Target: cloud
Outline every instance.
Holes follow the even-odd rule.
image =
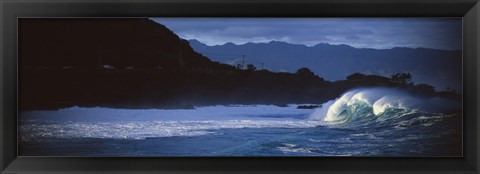
[[[181,37],[185,39],[196,39],[208,45],[220,45],[229,42],[237,44],[243,44],[249,42],[257,43],[261,42],[280,41],[311,46],[321,43],[338,44],[345,44],[362,48],[376,48],[380,49],[396,47],[420,47],[453,50],[456,49],[461,49],[462,35],[462,23],[461,18],[152,18],[152,20],[165,25]]]
[[[347,40],[357,40],[361,38],[356,35],[346,35],[345,38]]]

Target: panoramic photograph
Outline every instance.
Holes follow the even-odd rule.
[[[462,63],[462,18],[198,18],[154,17],[150,18],[18,18],[18,156],[148,157],[236,157],[308,156],[327,157],[331,156],[382,157],[452,157],[463,156]]]

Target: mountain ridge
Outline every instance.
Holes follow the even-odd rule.
[[[191,43],[193,42],[195,44],[207,46],[212,47],[218,46],[233,45],[239,46],[248,45],[266,44],[277,43],[290,45],[294,45],[308,47],[329,46],[342,46],[349,47],[357,49],[381,50],[402,49],[422,49],[427,50],[448,51],[462,51],[458,49],[447,50],[445,49],[430,48],[424,47],[411,47],[397,46],[389,48],[376,48],[360,47],[356,47],[346,44],[332,44],[324,42],[322,42],[312,45],[308,45],[296,43],[291,43],[283,41],[278,41],[274,40],[267,42],[247,42],[242,44],[238,44],[231,42],[227,42],[223,44],[211,45],[206,44],[196,39],[188,39],[187,41]]]
[[[242,55],[246,55],[247,64],[251,63],[258,67],[263,66],[269,70],[277,72],[293,72],[299,68],[303,67],[307,67],[327,80],[342,80],[348,75],[357,72],[361,72],[367,74],[387,76],[400,72],[409,72],[413,74],[417,83],[423,83],[434,84],[437,88],[442,89],[449,87],[461,90],[461,77],[462,61],[461,61],[462,54],[460,50],[443,50],[427,48],[419,48],[397,47],[386,49],[362,48],[356,48],[349,45],[333,45],[326,43],[320,43],[313,46],[308,46],[300,44],[290,44],[285,42],[275,41],[264,43],[247,43],[238,45],[233,43],[221,45],[209,46],[197,40],[188,40],[193,49],[203,55],[208,56],[211,60],[234,65],[240,63]]]

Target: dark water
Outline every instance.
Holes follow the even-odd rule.
[[[428,117],[422,114],[412,114],[404,117],[413,117],[397,124],[389,123],[380,124],[373,128],[365,126],[352,127],[334,126],[321,126],[301,128],[246,128],[223,128],[211,130],[207,133],[196,135],[184,135],[160,137],[130,138],[109,137],[105,138],[95,137],[64,137],[46,136],[28,140],[24,139],[20,141],[20,155],[75,156],[344,156],[456,156],[461,155],[461,137],[459,115],[445,115],[441,116],[433,115]],[[24,135],[29,131],[23,131]]]
[[[362,92],[360,96],[346,94],[341,98],[325,104],[321,109],[296,109],[296,105],[281,107],[268,105],[248,106],[216,106],[202,107],[191,110],[140,110],[97,108],[69,108],[56,111],[40,111],[24,112],[20,113],[19,142],[19,155],[24,156],[383,156],[462,156],[462,116],[457,113],[426,112],[421,107],[437,101],[410,101],[405,98],[364,97],[369,93]],[[409,105],[416,102],[421,104]]]

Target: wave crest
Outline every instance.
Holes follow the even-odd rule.
[[[320,108],[316,109],[309,119],[324,121],[326,123],[342,123],[361,118],[358,117],[371,117],[384,115],[389,109],[407,111],[437,112],[443,109],[450,109],[453,107],[458,107],[459,103],[456,102],[438,98],[425,98],[413,96],[406,92],[397,89],[387,88],[366,88],[362,89],[356,89],[348,91],[338,98],[327,102]]]

